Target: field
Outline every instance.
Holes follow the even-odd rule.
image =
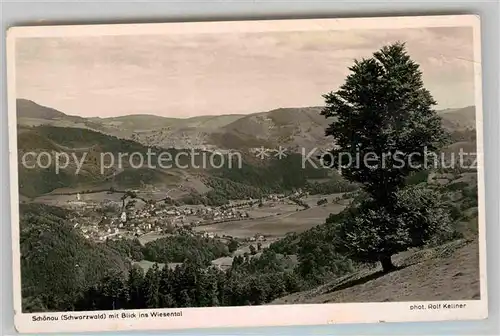
[[[253,218],[248,220],[232,221],[203,226],[196,227],[195,230],[203,232],[212,232],[219,235],[227,235],[240,238],[249,238],[258,235],[264,235],[267,237],[281,237],[290,232],[295,232],[299,233],[317,225],[324,223],[325,219],[331,214],[338,213],[344,209],[345,205],[331,203],[331,195],[329,198],[330,202],[322,206],[318,206],[310,200],[304,200],[308,203],[314,204],[308,209],[296,211],[301,206],[283,204],[272,207],[265,206],[258,209],[253,209],[250,213]]]
[[[77,195],[75,194],[67,195],[49,194],[48,194],[34,198],[34,202],[41,203],[56,206],[66,206],[68,202],[73,202],[77,201]],[[80,194],[80,200],[84,202],[87,201],[95,202],[112,201],[117,202],[121,202],[120,198],[124,195],[120,193],[110,193],[103,191],[101,192]]]

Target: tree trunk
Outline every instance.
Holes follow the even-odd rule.
[[[396,268],[392,262],[391,255],[382,255],[379,260],[380,260],[384,274],[392,271]]]

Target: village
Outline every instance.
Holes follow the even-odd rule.
[[[76,215],[70,220],[74,227],[80,230],[85,238],[97,242],[104,242],[109,239],[126,239],[139,238],[147,235],[159,237],[181,231],[193,234],[201,234],[211,238],[217,237],[217,233],[201,230],[193,230],[197,227],[207,226],[219,223],[238,221],[260,218],[269,217],[276,213],[261,213],[255,210],[265,206],[271,208],[279,204],[286,204],[297,208],[297,202],[293,198],[301,195],[303,191],[299,191],[294,194],[287,196],[280,194],[272,194],[259,199],[255,199],[232,201],[225,205],[216,207],[201,205],[172,205],[165,202],[157,202],[145,200],[141,198],[123,198],[119,200],[93,200],[88,198],[83,200],[81,194],[76,194],[75,199],[66,201],[65,206],[72,209]],[[249,241],[265,239],[260,234],[250,238]]]

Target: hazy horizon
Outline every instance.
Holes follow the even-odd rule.
[[[88,117],[114,117],[128,115],[153,115],[176,118],[187,118],[199,116],[236,115],[263,112],[280,108],[323,106],[323,94],[336,89],[342,84],[354,59],[367,57],[384,45],[398,41],[406,42],[409,54],[421,67],[425,85],[431,92],[438,103],[435,109],[458,108],[475,105],[472,27],[441,28],[340,31],[313,31],[174,35],[67,37],[63,38],[23,38],[16,41],[16,62],[17,96],[60,111],[66,114]]]
[[[87,118],[98,118],[102,119],[123,117],[132,116],[149,116],[169,118],[176,119],[186,119],[202,117],[217,117],[222,115],[227,116],[244,116],[252,114],[264,113],[280,109],[293,109],[308,108],[323,107],[323,105],[319,105],[315,106],[297,106],[279,107],[266,111],[261,111],[245,113],[219,114],[193,115],[195,116],[177,116],[175,117],[156,114],[141,113],[137,113],[125,114],[113,116],[89,116],[73,114],[66,113],[63,111],[57,110],[64,113],[69,116],[77,116]],[[435,110],[439,111],[459,109],[470,107],[475,107],[475,103],[471,105],[468,105],[452,107],[444,108],[435,108]],[[18,97],[17,100],[22,99],[31,101],[41,106],[49,108],[53,108],[54,107],[44,105],[30,99],[23,97]]]

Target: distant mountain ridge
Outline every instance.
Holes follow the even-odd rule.
[[[52,108],[37,104],[38,103],[25,99],[17,99],[16,104],[17,124],[23,126],[32,126],[49,125],[61,127],[68,127],[87,128],[99,131],[103,131],[106,132],[102,125],[86,118],[78,116],[71,116]]]
[[[290,149],[301,147],[308,148],[326,146],[332,140],[324,137],[324,131],[330,121],[320,115],[322,107],[280,108],[265,112],[261,112],[244,115],[224,115],[200,116],[183,119],[143,114],[104,118],[86,118],[67,115],[50,107],[46,107],[25,99],[17,99],[17,106],[18,126],[31,126],[48,125],[60,127],[67,127],[86,128],[121,138],[134,140],[146,146],[157,146],[167,148],[237,149],[246,149],[264,146],[269,148],[283,146]],[[475,106],[469,106],[463,108],[440,110],[439,113],[443,119],[443,126],[450,131],[462,131],[475,128]]]
[[[476,111],[475,106],[466,106],[468,107],[461,108],[447,109],[439,111],[443,121],[443,126],[451,130],[456,130],[475,129],[476,125]]]
[[[16,104],[17,118],[35,118],[51,120],[65,118],[69,118],[69,116],[55,109],[48,107],[40,105],[30,100],[24,99],[17,99]]]
[[[148,115],[137,115],[112,118],[86,118],[67,115],[59,111],[20,99],[17,106],[18,120],[18,148],[19,152],[62,151],[74,153],[79,159],[87,151],[88,155],[78,175],[74,174],[77,165],[73,162],[56,176],[53,165],[48,169],[28,169],[19,164],[20,193],[27,197],[35,197],[54,191],[60,192],[116,188],[120,189],[149,187],[172,188],[182,183],[184,189],[179,195],[194,193],[204,194],[213,190],[225,194],[228,187],[232,192],[266,186],[276,182],[286,185],[290,181],[298,185],[315,175],[303,169],[296,171],[290,162],[283,160],[265,162],[255,156],[254,149],[263,146],[270,149],[286,148],[287,159],[292,159],[293,148],[331,146],[332,139],[325,137],[324,132],[329,120],[320,115],[321,107],[295,108],[286,108],[246,115],[203,116],[185,119],[166,118]],[[243,155],[244,169],[233,170],[181,169],[174,167],[168,169],[134,169],[126,163],[121,169],[114,168],[101,175],[99,162],[101,153],[121,153],[147,152],[148,148],[174,153],[193,148],[200,152],[215,149],[222,151],[232,149],[237,150]],[[451,131],[453,141],[445,152],[458,152],[460,148],[467,148],[468,153],[476,150],[474,107],[467,107],[462,109],[439,111],[443,118],[443,125]],[[301,155],[295,152],[294,157],[300,161],[294,163],[299,168]],[[148,129],[140,131],[135,130],[138,124]],[[222,182],[226,189],[219,186]],[[154,128],[160,124],[162,128]],[[269,159],[276,159],[271,155]]]

